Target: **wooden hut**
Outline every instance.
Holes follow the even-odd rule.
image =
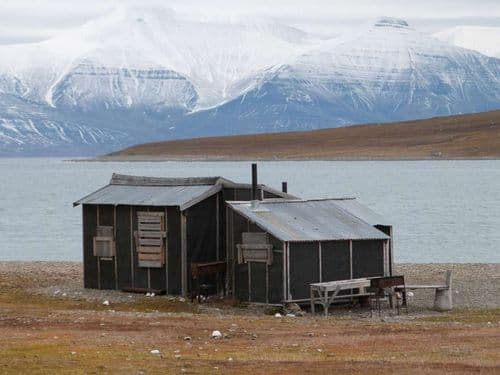
[[[89,288],[146,291],[186,295],[190,290],[190,263],[226,260],[225,204],[225,200],[250,200],[252,196],[252,185],[236,183],[220,177],[184,178],[159,178],[127,176],[114,174],[109,184],[89,195],[75,202],[74,206],[82,205],[83,219],[83,245],[84,287]],[[256,191],[260,198],[291,197],[286,194],[263,185],[256,185]]]
[[[309,287],[310,283],[376,276],[390,275],[392,270],[390,236],[375,227],[375,225],[387,225],[384,220],[367,208],[352,199],[292,200],[277,199],[277,200],[246,202],[228,202],[226,209],[228,280],[235,296],[242,301],[269,303],[300,302],[309,301],[310,293]]]

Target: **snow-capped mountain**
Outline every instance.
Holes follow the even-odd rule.
[[[500,107],[500,60],[448,44],[417,32],[401,20],[384,18],[356,35],[328,40],[317,40],[297,29],[275,23],[243,20],[224,23],[184,19],[169,11],[128,9],[119,10],[44,42],[32,44],[0,46],[0,154],[23,153],[87,153],[104,152],[134,143],[180,137],[319,128],[376,121],[380,122],[495,109]]]
[[[433,34],[433,36],[443,41],[459,47],[475,50],[483,54],[488,56],[500,58],[500,27],[470,26],[457,26]]]

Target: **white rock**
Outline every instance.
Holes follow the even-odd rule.
[[[68,295],[66,293],[62,293],[62,296],[65,297]]]
[[[185,298],[182,297],[180,298],[179,299],[180,302],[185,302]]]
[[[72,350],[71,355],[75,355],[77,353],[73,351]]]
[[[150,293],[148,291],[146,294],[146,297],[149,297],[150,295]]]
[[[279,313],[275,313],[274,317],[277,317],[278,318],[283,316]]]
[[[407,293],[407,297],[411,297],[409,298],[414,297],[414,293],[410,291],[408,292]]]
[[[155,296],[155,293],[151,293],[150,296],[153,297]]]
[[[160,351],[157,349],[153,349],[155,350],[151,350],[150,353],[154,355],[156,355],[160,354]]]
[[[233,359],[234,358],[230,357],[229,356],[228,361],[233,361]]]
[[[106,306],[109,306],[110,304],[111,303],[107,300],[105,300],[105,302],[104,300],[102,304]]]
[[[223,338],[222,337],[222,335],[220,331],[216,330],[215,329],[212,333],[211,337],[217,339]]]
[[[296,317],[296,315],[288,313],[287,315],[286,313],[286,317]]]

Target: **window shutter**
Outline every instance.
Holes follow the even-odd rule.
[[[94,256],[101,257],[112,257],[116,255],[116,250],[114,238],[114,228],[111,226],[98,226],[97,228],[96,235],[93,239],[93,252]]]
[[[165,214],[162,212],[138,212],[138,229],[136,233],[136,249],[138,257],[138,267],[161,268],[165,263],[165,248],[166,226]]]
[[[264,262],[268,265],[271,265],[273,261],[273,246],[269,243],[268,238],[266,233],[258,233],[244,232],[242,235],[242,244],[237,244],[238,254],[238,263],[257,262]]]

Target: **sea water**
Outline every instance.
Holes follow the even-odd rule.
[[[313,161],[259,162],[259,182],[279,189],[282,181],[287,181],[289,193],[305,198],[332,197],[355,197],[385,217],[394,227],[395,262],[500,262],[500,160],[478,161]],[[250,182],[250,162],[78,162],[47,158],[28,158],[18,159],[0,158],[0,260],[82,260],[82,240],[81,207],[73,208],[71,203],[108,183],[113,172],[134,175],[174,177],[195,176],[222,176],[240,182]]]

